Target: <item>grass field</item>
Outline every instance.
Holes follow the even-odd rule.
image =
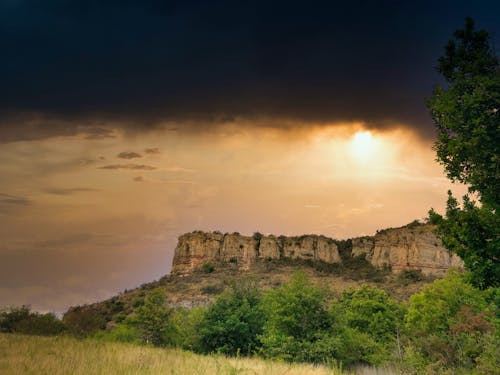
[[[104,342],[93,340],[79,340],[69,337],[44,337],[4,334],[0,334],[0,374],[132,374],[201,374],[259,374],[272,375],[279,374],[294,375],[305,374],[316,375],[325,374],[338,375],[347,373],[338,370],[308,365],[292,364],[256,359],[243,358],[239,359],[220,356],[203,356],[180,350],[152,348],[126,344]]]

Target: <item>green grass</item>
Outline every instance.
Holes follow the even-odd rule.
[[[184,374],[188,375],[233,374],[258,374],[275,375],[279,374],[296,375],[319,375],[326,374],[337,375],[346,374],[339,370],[335,370],[320,366],[293,364],[250,358],[229,358],[217,355],[203,356],[180,350],[154,348],[128,344],[104,342],[91,339],[81,340],[65,336],[55,337],[43,337],[6,334],[0,334],[0,374],[87,374]]]

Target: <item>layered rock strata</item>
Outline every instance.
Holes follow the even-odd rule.
[[[172,273],[185,274],[200,268],[205,263],[217,263],[221,262],[237,264],[240,269],[246,270],[250,268],[251,264],[258,260],[298,259],[322,261],[328,263],[337,263],[341,262],[337,245],[335,241],[327,237],[315,235],[306,235],[298,237],[270,236],[255,235],[251,237],[237,234],[223,234],[216,232],[205,232],[197,231],[180,236],[175,250]]]
[[[352,256],[364,256],[374,267],[390,267],[395,273],[404,269],[413,269],[420,270],[425,274],[430,274],[439,275],[445,273],[448,269],[452,267],[460,269],[463,268],[463,261],[455,254],[451,253],[444,248],[439,238],[435,235],[433,226],[428,225],[418,225],[413,227],[393,228],[381,231],[374,236],[357,238],[352,240]]]
[[[229,263],[237,265],[241,270],[248,270],[255,261],[262,260],[297,259],[319,261],[331,264],[342,262],[339,252],[338,241],[324,236],[314,235],[306,235],[297,237],[273,236],[264,236],[257,234],[251,237],[238,234],[224,234],[217,232],[205,232],[197,231],[179,236],[173,262],[172,273],[179,274],[186,274],[201,268],[206,263]],[[450,254],[443,246],[433,231],[433,227],[429,225],[415,225],[399,228],[389,229],[378,232],[375,236],[355,238],[347,242],[351,245],[344,256],[363,256],[375,267],[390,267],[395,273],[405,269],[415,269],[420,270],[425,274],[441,275],[451,267],[462,268],[463,264],[460,258],[454,254]]]

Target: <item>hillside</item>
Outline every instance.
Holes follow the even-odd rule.
[[[157,281],[145,284],[133,290],[126,291],[105,301],[89,305],[70,308],[64,319],[76,318],[86,314],[96,318],[100,328],[111,327],[144,303],[145,298],[151,290],[162,288],[170,305],[187,308],[207,304],[234,282],[243,278],[250,278],[262,289],[275,288],[288,281],[295,270],[301,269],[308,274],[312,282],[336,292],[363,284],[376,285],[398,300],[404,300],[421,289],[423,285],[444,274],[452,266],[461,267],[461,260],[447,252],[436,237],[431,226],[413,223],[407,226],[379,231],[375,236],[339,241],[322,236],[308,235],[298,237],[270,236],[255,235],[250,237],[233,234],[194,232],[180,236],[173,262],[172,273]]]

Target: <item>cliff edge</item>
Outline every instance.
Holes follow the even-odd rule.
[[[221,263],[236,264],[240,270],[249,270],[254,262],[264,260],[270,261],[284,259],[306,260],[322,262],[330,264],[341,263],[343,257],[364,257],[374,266],[380,268],[388,267],[394,272],[409,269],[421,270],[424,274],[441,275],[450,267],[463,268],[463,263],[459,257],[445,249],[439,239],[434,233],[434,227],[426,224],[413,224],[403,227],[383,230],[372,236],[360,237],[345,241],[339,241],[320,235],[307,235],[291,237],[255,234],[251,237],[238,234],[223,234],[219,232],[206,232],[198,231],[184,234],[179,237],[173,260],[172,274],[188,274],[201,268],[204,264]],[[339,250],[342,243],[342,258]]]

